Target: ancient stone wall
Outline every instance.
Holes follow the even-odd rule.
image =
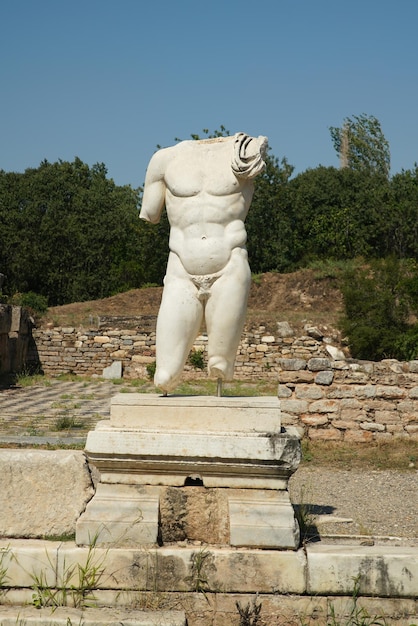
[[[64,373],[73,373],[83,375],[102,375],[104,369],[116,361],[122,361],[123,378],[147,377],[147,366],[155,361],[155,317],[144,316],[136,318],[114,318],[99,320],[97,329],[77,329],[73,327],[58,327],[33,331],[38,357],[44,372],[53,375]],[[238,379],[252,379],[260,377],[277,379],[278,359],[288,357],[306,359],[329,355],[326,341],[307,335],[302,337],[286,336],[292,332],[288,326],[274,335],[269,333],[263,325],[255,328],[247,328],[243,334],[237,355],[235,372]],[[207,335],[201,335],[195,340],[194,349],[206,355]],[[199,375],[199,370],[195,370],[192,366],[186,364],[186,375]]]
[[[376,363],[350,360],[315,329],[307,329],[308,334],[297,338],[279,327],[276,334],[270,334],[262,327],[247,328],[242,337],[236,364],[236,378],[243,380],[271,379],[278,382],[278,393],[281,403],[283,425],[293,425],[311,439],[340,440],[359,442],[384,441],[399,437],[418,439],[418,360],[405,363],[389,360]],[[155,317],[138,318],[135,326],[131,320],[119,320],[119,328],[105,321],[95,329],[55,328],[33,331],[36,350],[35,358],[39,360],[44,372],[51,375],[66,373],[101,376],[104,369],[116,361],[121,361],[124,378],[147,378],[147,366],[155,361]],[[187,364],[184,378],[206,377],[206,373]],[[195,349],[205,351],[207,339],[204,334],[195,341]]]
[[[375,362],[336,361],[326,358],[312,358],[307,361],[300,359],[279,359],[278,388],[278,395],[281,401],[282,425],[294,425],[305,435],[312,439],[358,442],[385,441],[401,437],[418,439],[418,361],[403,363],[393,360]]]

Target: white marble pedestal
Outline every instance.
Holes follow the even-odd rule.
[[[115,545],[161,544],[193,540],[229,546],[287,549],[296,549],[299,544],[299,530],[289,498],[287,487],[290,475],[296,470],[300,461],[300,442],[296,429],[281,429],[279,400],[275,397],[259,397],[163,396],[144,394],[118,394],[112,398],[110,420],[101,422],[88,435],[86,453],[89,460],[100,471],[100,480],[95,495],[78,521],[76,529],[76,542],[80,545],[91,543],[93,539],[100,545]]]

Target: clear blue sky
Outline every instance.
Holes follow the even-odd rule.
[[[222,124],[233,133],[239,131],[267,135],[274,156],[287,158],[297,172],[323,165],[338,165],[328,126],[341,126],[344,118],[365,113],[378,118],[391,149],[392,173],[412,168],[418,159],[418,0],[401,0],[197,0],[2,0],[0,16],[0,170],[23,171],[28,167],[38,167],[41,161],[72,160],[77,156],[89,165],[102,161],[117,184],[143,185],[146,166],[157,145],[173,145],[175,136],[185,139],[207,127],[212,131]]]

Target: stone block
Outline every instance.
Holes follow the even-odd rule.
[[[109,366],[104,368],[102,376],[106,379],[120,379],[122,376],[122,362],[120,361],[113,361]]]
[[[51,612],[51,608],[37,609],[33,607],[2,607],[1,626],[15,626],[19,624],[26,626],[68,626],[69,624],[87,626],[115,626],[123,624],[125,626],[186,626],[187,622],[184,612],[179,610],[174,611],[152,610],[144,611],[118,608],[118,609],[108,607],[80,609],[68,607],[57,607]]]
[[[334,413],[339,411],[339,404],[336,400],[324,399],[322,400],[318,400],[311,403],[309,407],[309,411],[313,413]]]
[[[387,597],[415,597],[418,587],[418,568],[417,549],[412,547],[390,546],[348,546],[308,544],[306,549],[308,570],[307,585],[307,593],[312,594],[324,595],[329,594],[350,595],[353,590],[354,579],[359,579],[360,594]]]
[[[27,332],[27,329],[24,328],[24,313],[22,307],[18,306],[11,306],[11,324],[9,332],[18,334],[22,332]]]
[[[314,374],[309,371],[295,371],[281,371],[279,374],[279,380],[282,384],[291,383],[295,384],[302,383],[309,383],[313,382],[314,378]]]
[[[245,490],[229,490],[227,495],[229,506],[230,538],[230,546],[241,547],[295,549],[299,547],[300,532],[289,497],[289,493],[285,491],[247,489]]]
[[[289,337],[293,337],[295,333],[294,332],[290,325],[287,321],[283,321],[281,322],[277,322],[277,332],[278,336],[284,338]]]
[[[20,587],[32,587],[36,580],[43,580],[46,585],[53,587],[57,584],[56,566],[58,550],[61,544],[59,542],[30,540],[30,541],[10,539],[0,539],[0,557],[2,557],[2,566],[6,571],[6,575],[2,585],[7,588]]]
[[[409,390],[409,397],[412,399],[418,399],[418,386],[415,386]]]
[[[410,434],[417,434],[418,432],[418,424],[411,424],[405,426],[405,430]]]
[[[342,432],[335,428],[309,428],[308,435],[309,439],[315,440],[334,441],[338,441],[342,440]]]
[[[365,398],[370,399],[375,397],[376,395],[376,386],[374,385],[370,385],[364,384],[366,385],[357,385],[354,387],[354,391],[357,398]]]
[[[173,545],[160,547],[153,550],[133,548],[95,548],[92,556],[95,564],[106,572],[98,582],[98,589],[107,589],[122,590],[127,589],[160,592],[175,592],[196,591],[197,577],[205,577],[207,589],[218,590],[221,584],[223,593],[241,593],[257,591],[261,593],[303,593],[305,589],[305,577],[306,559],[302,550],[264,550],[245,548],[200,546],[186,547]],[[85,564],[87,556],[87,549],[66,542],[59,550],[58,559],[58,571],[64,566],[70,568],[78,563]],[[76,585],[76,575],[69,582]]]
[[[147,364],[149,364],[155,362],[155,357],[151,356],[141,355],[132,355],[132,363]]]
[[[308,426],[322,426],[328,423],[329,419],[326,414],[304,414],[299,417],[303,423]]]
[[[324,398],[324,391],[319,387],[315,385],[305,385],[301,384],[296,387],[295,391],[295,395],[297,399],[301,399],[316,400]]]
[[[340,349],[334,346],[330,345],[326,345],[325,348],[328,353],[334,361],[345,361],[346,357],[343,351]]]
[[[289,371],[296,371],[305,370],[307,365],[305,359],[287,358],[282,358],[277,361],[279,366],[284,370]]]
[[[17,449],[0,449],[0,474],[2,478],[0,516],[0,535],[7,537],[30,537],[57,536],[74,533],[76,521],[93,494],[93,486],[85,456],[82,451]]]
[[[127,352],[126,350],[118,349],[110,354],[111,357],[115,359],[121,359],[126,358],[127,354]]]
[[[388,424],[386,425],[386,429],[388,432],[395,433],[403,433],[404,431],[403,425],[400,423],[396,424]]]
[[[314,371],[329,370],[331,369],[331,364],[330,360],[326,358],[314,357],[308,360],[307,366],[310,371]]]
[[[183,541],[199,541],[205,544],[229,545],[230,531],[229,522],[228,499],[229,489],[216,489],[194,486],[188,486],[184,488],[172,487],[161,487],[159,514],[160,522],[160,540],[162,544]]]
[[[360,424],[360,428],[367,431],[378,432],[382,432],[386,429],[384,425],[372,422],[361,422]]]
[[[352,430],[350,429],[345,431],[344,436],[344,441],[352,443],[368,443],[374,440],[374,434],[370,431],[366,431]]]
[[[365,411],[362,411],[358,409],[341,409],[339,417],[343,420],[351,420],[355,422],[364,421],[365,421],[367,415]]]
[[[105,344],[110,342],[110,338],[107,336],[95,336],[93,340],[95,344]]]
[[[292,395],[292,391],[288,386],[281,384],[279,384],[278,387],[278,398],[290,398]]]
[[[377,385],[376,388],[376,396],[381,398],[394,399],[403,399],[406,395],[406,390],[403,389],[397,386]]]
[[[335,385],[329,390],[327,390],[327,397],[331,399],[349,399],[354,398],[355,394],[355,390],[350,386],[340,386]]]
[[[158,524],[159,508],[159,489],[156,487],[120,484],[110,484],[98,483],[94,498],[88,503],[85,511],[77,521],[76,530],[76,540],[78,545],[89,545],[95,543],[99,545],[116,545],[131,546],[157,543],[159,528]]]
[[[334,374],[333,371],[320,371],[315,378],[315,382],[317,385],[321,385],[328,386],[332,384],[334,378]]]
[[[205,487],[265,488],[280,489],[286,488],[288,478],[297,469],[300,459],[300,443],[298,434],[292,427],[283,432],[254,432],[244,424],[241,431],[195,432],[183,430],[145,430],[112,427],[108,421],[98,422],[95,430],[89,433],[86,446],[86,453],[91,463],[97,467],[101,474],[103,482],[114,483],[183,486],[188,477],[200,477]]]
[[[289,413],[300,414],[304,413],[308,411],[308,402],[305,400],[301,400],[285,399],[281,401],[281,406],[282,410]]]
[[[280,404],[277,397],[266,396],[254,397],[177,396],[163,397],[157,394],[115,394],[111,401],[111,425],[116,428],[127,427],[162,431],[163,429],[190,432],[225,432],[240,431],[244,428],[246,432],[280,432]]]
[[[331,425],[335,428],[342,430],[346,430],[355,429],[357,426],[356,422],[348,420],[340,419],[335,419],[337,420],[332,420]]]
[[[306,587],[305,578],[306,559],[303,550],[293,551],[267,550],[250,550],[219,549],[213,551],[214,572],[209,575],[209,580],[216,589],[216,583],[222,582],[223,591],[231,593],[253,593],[256,586],[258,593],[275,593],[279,594],[296,593],[304,593]]]

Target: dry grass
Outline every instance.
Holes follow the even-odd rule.
[[[310,324],[336,326],[342,310],[342,299],[336,279],[327,275],[318,276],[318,272],[310,269],[306,269],[286,274],[270,273],[254,276],[249,297],[247,316],[247,325],[263,324],[275,330],[277,321],[288,321],[298,331],[308,320]],[[150,287],[141,289],[135,289],[100,300],[73,303],[61,306],[50,307],[41,321],[41,326],[50,326],[97,327],[100,316],[126,316],[157,315],[161,299],[162,287]]]
[[[302,444],[303,452],[303,463],[318,467],[328,467],[338,469],[369,469],[382,470],[386,469],[393,470],[415,470],[418,466],[418,441],[403,439],[395,439],[390,442],[363,443],[325,442],[304,440]]]

